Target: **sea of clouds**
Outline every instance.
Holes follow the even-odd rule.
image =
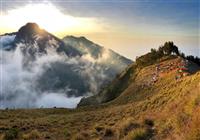
[[[102,64],[107,62],[109,56],[109,52],[105,51],[104,55],[98,59],[94,59],[89,55],[80,56],[76,57],[68,57],[64,54],[58,54],[54,49],[50,48],[47,50],[47,54],[43,55],[38,55],[35,60],[30,63],[28,67],[24,67],[24,56],[22,53],[21,48],[25,47],[24,44],[18,44],[15,50],[7,51],[2,47],[9,48],[9,42],[13,40],[14,36],[9,36],[1,38],[0,45],[1,43],[0,56],[0,108],[43,108],[59,107],[74,108],[83,96],[76,97],[74,96],[67,96],[67,92],[76,89],[72,89],[67,85],[63,90],[53,91],[43,91],[39,90],[36,86],[38,78],[42,76],[46,71],[49,68],[56,62],[62,63],[73,66],[73,71],[79,74],[88,83],[89,87],[89,91],[86,93],[84,93],[84,96],[89,96],[94,94],[98,92],[103,82],[110,77],[104,71],[108,68],[102,67],[97,64]],[[38,47],[36,43],[34,47]]]

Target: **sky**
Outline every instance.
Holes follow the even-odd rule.
[[[34,22],[38,23],[40,27],[62,38],[67,35],[84,36],[96,43],[113,50],[125,56],[134,60],[136,56],[139,56],[147,52],[152,48],[157,48],[166,41],[172,41],[179,47],[181,51],[189,55],[200,56],[200,12],[200,2],[197,0],[121,0],[47,0],[43,1],[39,0],[34,1],[24,0],[1,0],[0,34],[17,31],[22,26],[28,22]]]

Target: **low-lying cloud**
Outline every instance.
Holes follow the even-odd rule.
[[[37,107],[43,108],[43,107],[45,108],[60,107],[75,108],[82,97],[67,97],[65,94],[61,93],[48,93],[41,95],[39,99],[35,101],[37,102],[35,103]]]
[[[74,108],[83,96],[89,96],[97,93],[105,80],[109,78],[105,71],[105,66],[104,68],[97,64],[97,61],[104,61],[91,59],[89,55],[86,56],[69,58],[64,54],[59,54],[52,48],[48,48],[47,54],[41,55],[36,55],[36,59],[34,61],[30,61],[28,64],[26,63],[27,59],[22,53],[21,49],[25,47],[24,44],[18,44],[15,50],[7,51],[0,49],[0,61],[1,74],[0,81],[1,85],[0,102],[0,108],[35,108],[46,107],[44,108],[53,107],[61,107]],[[75,93],[76,89],[70,87],[70,85],[64,85],[64,87],[53,90],[51,86],[47,89],[37,88],[41,86],[42,88],[47,82],[47,85],[56,85],[57,83],[61,82],[59,78],[54,75],[49,75],[46,81],[44,80],[45,83],[38,83],[41,77],[45,75],[49,71],[54,70],[54,64],[58,63],[62,66],[67,66],[63,68],[69,68],[83,79],[85,79],[84,82],[90,89],[84,93],[80,96],[73,96],[73,94],[67,94],[70,93]],[[36,46],[33,46],[37,48],[37,44],[33,44]],[[32,45],[28,47],[33,47]]]

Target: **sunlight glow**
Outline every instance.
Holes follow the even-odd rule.
[[[3,13],[4,14],[0,16],[0,31],[4,33],[10,31],[17,31],[20,27],[24,25],[28,22],[36,22],[42,28],[52,33],[59,35],[59,34],[68,33],[89,33],[95,31],[102,31],[103,29],[96,18],[80,17],[76,17],[69,15],[67,15],[63,13],[53,5],[50,3],[44,3],[42,4],[29,4],[23,7],[17,8],[18,9],[13,9]]]

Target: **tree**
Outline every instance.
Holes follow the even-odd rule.
[[[177,55],[179,55],[180,54],[177,46],[175,45],[174,44],[172,41],[167,41],[169,42],[165,42],[164,46],[162,48],[163,53],[167,55],[171,55],[173,53]]]
[[[185,58],[185,54],[184,53],[180,53],[180,56],[183,58]]]
[[[155,54],[156,52],[157,54],[157,50],[152,48],[151,49],[151,53]]]
[[[199,65],[200,65],[200,58],[196,56],[197,57],[195,57],[191,55],[190,55],[186,57],[186,59],[195,63]]]

